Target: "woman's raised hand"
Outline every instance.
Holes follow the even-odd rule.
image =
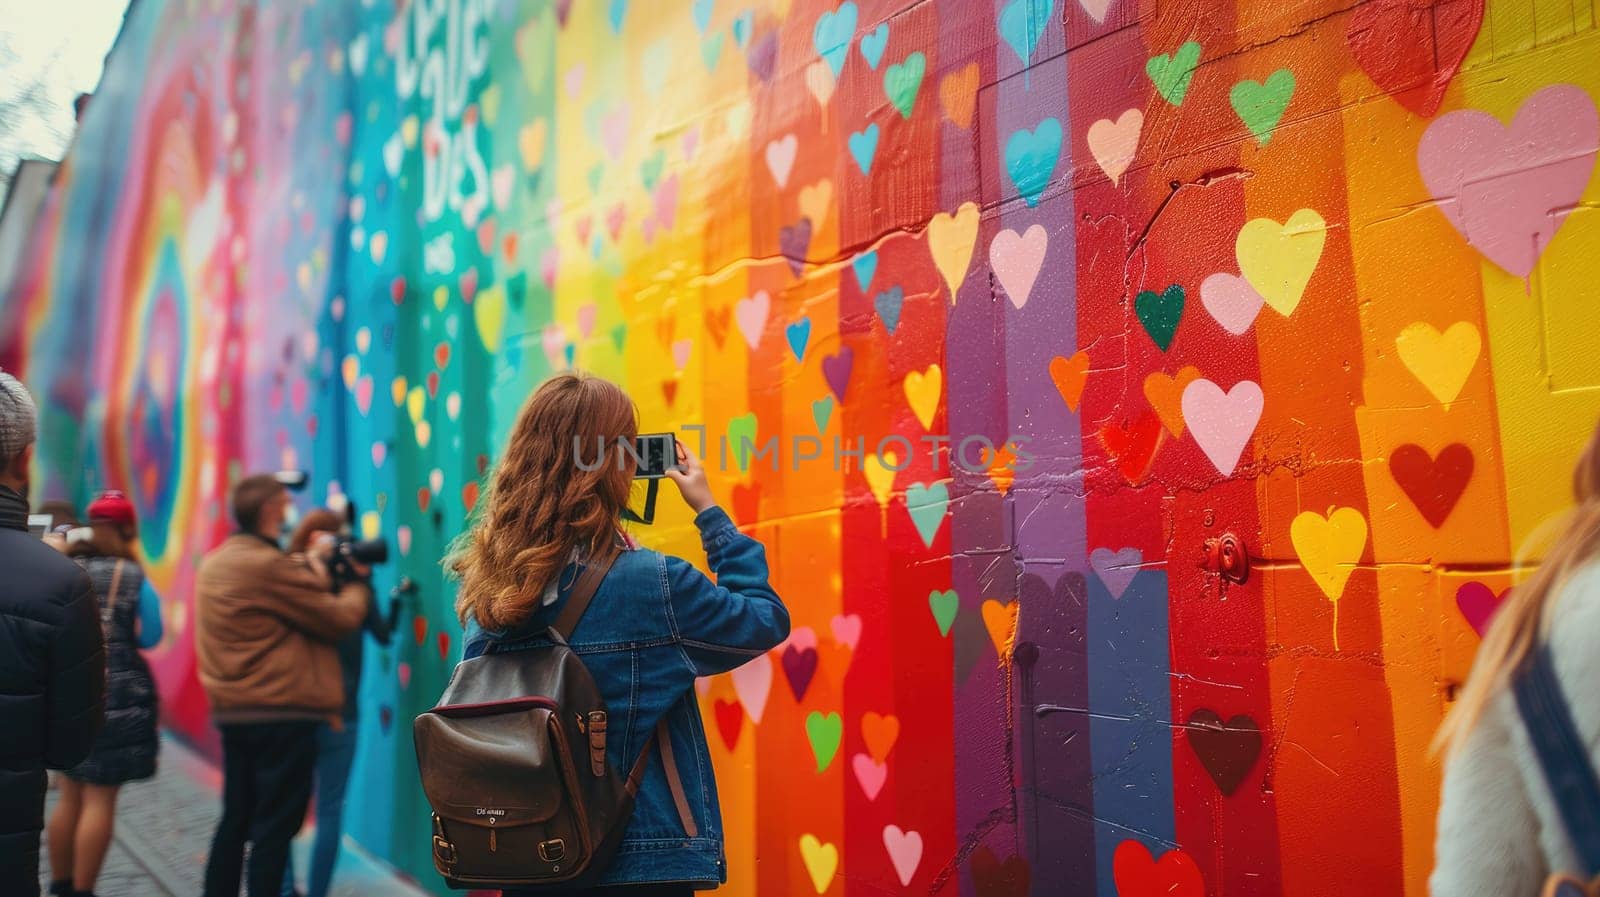
[[[691,509],[697,514],[715,505],[701,460],[683,444],[682,440],[676,440],[677,466],[668,468],[665,474],[676,483],[684,499]]]

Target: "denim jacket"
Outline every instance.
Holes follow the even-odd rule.
[[[608,761],[617,771],[629,770],[664,716],[670,733],[672,752],[698,833],[688,837],[667,782],[659,750],[653,751],[618,853],[601,886],[680,881],[713,888],[727,879],[720,810],[707,741],[693,687],[694,679],[728,672],[781,643],[790,631],[788,612],[769,584],[763,545],[740,532],[722,509],[712,506],[695,517],[715,583],[683,559],[640,548],[623,551],[614,562],[569,641],[598,684],[609,713]],[[489,652],[524,650],[550,644],[546,631],[566,601],[580,565],[573,564],[562,574],[558,599],[514,631],[486,632],[469,619],[464,641],[464,660]]]

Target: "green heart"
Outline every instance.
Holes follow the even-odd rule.
[[[658,148],[656,152],[641,164],[641,179],[646,190],[652,190],[659,179],[662,172],[665,160],[665,153],[663,149]]]
[[[1148,335],[1164,353],[1170,346],[1180,321],[1185,301],[1185,294],[1181,285],[1173,284],[1160,293],[1149,291],[1140,292],[1136,298],[1135,311]]]
[[[597,163],[588,170],[588,184],[592,193],[598,192],[600,183],[604,173],[604,163]]]
[[[1162,54],[1147,60],[1146,71],[1160,95],[1173,105],[1181,104],[1198,64],[1202,49],[1199,43],[1191,40],[1182,45],[1172,55]]]
[[[729,449],[737,460],[741,473],[748,470],[751,452],[756,449],[757,419],[753,411],[729,420],[727,433]]]
[[[611,330],[611,337],[618,353],[623,352],[627,334],[627,325],[623,324],[619,324]]]
[[[1269,76],[1263,84],[1247,79],[1235,84],[1230,93],[1230,101],[1236,113],[1254,135],[1261,146],[1267,143],[1289,105],[1295,86],[1295,77],[1290,69],[1280,69]]]
[[[945,483],[936,483],[930,486],[920,483],[911,483],[906,490],[907,511],[926,546],[930,547],[940,528],[947,510],[949,498],[948,489]]]
[[[813,417],[819,434],[826,431],[832,415],[834,406],[834,401],[831,395],[812,402]]]
[[[929,603],[934,619],[940,630],[942,636],[948,636],[957,614],[959,606],[959,597],[953,589],[944,591],[932,590],[929,596]]]
[[[805,727],[817,762],[817,773],[825,771],[836,755],[842,739],[843,722],[839,713],[833,712],[825,715],[820,712],[814,711],[807,716]]]
[[[918,91],[924,77],[926,61],[923,53],[919,51],[910,54],[902,63],[889,66],[884,75],[884,89],[892,104],[899,110],[903,117],[910,119]]]

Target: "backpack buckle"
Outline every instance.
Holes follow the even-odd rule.
[[[437,834],[432,838],[436,864],[440,866],[442,870],[448,874],[457,861],[458,857],[454,845]]]
[[[545,840],[538,845],[538,852],[541,859],[548,863],[555,863],[564,859],[565,853],[564,839],[558,839]]]

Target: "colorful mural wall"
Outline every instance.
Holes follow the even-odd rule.
[[[433,883],[407,722],[437,696],[460,646],[438,557],[466,520],[520,401],[548,373],[576,366],[625,383],[648,430],[703,426],[716,490],[740,524],[764,540],[797,628],[785,647],[700,689],[726,812],[732,895],[1425,895],[1440,767],[1426,748],[1524,545],[1567,501],[1567,469],[1600,410],[1600,327],[1599,8],[1571,0],[1026,0],[364,1],[136,2],[1,319],[0,356],[46,399],[40,497],[118,485],[136,496],[171,635],[157,653],[168,723],[202,745],[214,740],[193,674],[188,598],[196,559],[226,533],[224,490],[240,472],[294,464],[359,503],[365,533],[389,533],[398,549],[379,586],[415,579],[403,640],[368,655],[352,834],[375,852]],[[646,542],[697,558],[687,512],[670,502]]]

